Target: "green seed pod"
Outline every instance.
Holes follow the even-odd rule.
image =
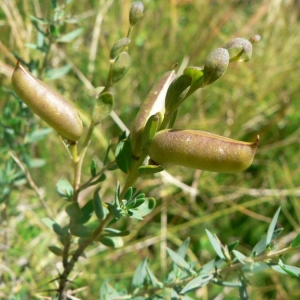
[[[153,115],[159,113],[162,119],[165,112],[165,99],[168,88],[175,76],[175,71],[169,71],[163,75],[153,87],[147,96],[138,113],[133,123],[130,136],[132,153],[137,158],[139,158],[141,154],[144,129],[149,118]]]
[[[78,140],[82,134],[83,130],[83,125],[77,110],[73,105],[57,92],[25,70],[20,63],[20,61],[18,61],[12,77],[12,84],[15,92],[29,108],[55,130],[65,139],[71,142],[74,142]]]
[[[191,168],[223,173],[232,173],[242,171],[248,168],[252,163],[256,150],[259,138],[253,143],[238,141],[203,131],[187,130],[175,130],[169,129],[167,130],[159,131],[155,136],[149,148],[149,156],[156,164],[163,165],[178,165]]]

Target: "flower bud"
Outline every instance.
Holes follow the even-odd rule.
[[[135,2],[131,5],[129,16],[130,25],[132,26],[136,24],[141,17],[143,16],[143,12],[144,8],[143,3],[139,1]]]
[[[24,103],[25,102],[30,109],[53,128],[65,139],[74,142],[78,140],[82,134],[83,130],[83,125],[77,110],[72,104],[57,92],[25,70],[18,61],[12,77],[12,83],[14,90]]]
[[[252,55],[252,42],[243,38],[235,38],[229,42],[225,45],[224,46],[225,49],[227,49],[230,55],[230,62],[234,61],[238,61],[242,62],[249,61]],[[254,40],[257,40],[257,37],[253,37]]]
[[[170,129],[159,131],[155,136],[149,148],[148,154],[153,162],[160,165],[178,165],[191,168],[223,173],[232,173],[242,171],[248,168],[252,163],[256,150],[259,138],[254,143],[250,143],[239,141],[202,131],[188,130],[175,130]]]
[[[228,66],[229,62],[229,54],[227,50],[223,48],[218,48],[211,52],[210,54],[207,58],[205,62],[205,65],[203,71],[203,84],[204,86],[212,83],[218,79],[220,77],[221,77],[226,70]]]
[[[136,158],[140,158],[142,147],[143,133],[147,122],[150,117],[158,113],[163,117],[165,110],[165,99],[168,88],[175,76],[175,71],[169,71],[163,75],[153,87],[147,96],[138,113],[133,123],[130,136],[132,153]]]

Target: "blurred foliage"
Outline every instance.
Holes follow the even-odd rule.
[[[139,263],[147,257],[151,260],[151,270],[155,273],[167,274],[167,265],[172,264],[166,254],[166,246],[176,250],[186,238],[191,237],[187,258],[203,264],[213,258],[205,228],[216,234],[227,245],[239,238],[239,250],[249,255],[252,248],[265,233],[277,207],[283,208],[278,222],[284,229],[279,245],[289,245],[299,232],[300,214],[300,176],[298,148],[299,138],[299,57],[300,8],[298,1],[239,1],[184,0],[170,1],[144,1],[144,18],[134,30],[130,47],[131,69],[124,78],[114,86],[115,111],[128,127],[154,82],[177,62],[181,71],[188,65],[202,66],[209,52],[236,37],[249,37],[256,33],[262,35],[262,41],[256,45],[252,60],[246,64],[231,63],[224,76],[211,86],[198,91],[182,105],[178,113],[176,127],[205,130],[237,139],[253,141],[259,133],[261,140],[253,165],[246,171],[238,174],[220,174],[175,167],[167,169],[175,177],[146,176],[138,182],[138,189],[157,199],[157,207],[142,221],[123,219],[122,227],[130,229],[131,235],[124,237],[125,247],[114,250],[101,246],[86,251],[87,260],[81,259],[71,279],[82,289],[75,295],[79,298],[98,298],[101,283],[108,279],[121,289],[129,285]],[[92,86],[103,86],[109,69],[108,61],[112,45],[127,34],[130,0],[73,1],[66,5],[70,1],[1,0],[0,5],[0,125],[0,168],[5,175],[1,175],[1,185],[10,186],[9,191],[1,188],[0,251],[0,299],[33,299],[38,291],[54,288],[48,282],[57,276],[56,266],[61,264],[46,248],[56,239],[42,221],[45,216],[58,215],[57,220],[61,222],[66,216],[61,211],[63,204],[52,186],[61,178],[69,176],[71,162],[55,132],[42,131],[46,125],[35,117],[20,103],[12,92],[10,80],[17,56],[30,63],[29,68],[33,73],[40,71],[46,82],[72,100],[84,111],[90,110],[89,95]],[[250,277],[249,293],[252,299],[299,299],[298,279],[267,271]],[[112,119],[108,119],[98,127],[87,155],[97,162],[104,160],[107,147],[111,140],[114,144],[122,131]],[[233,299],[239,296],[237,290],[207,285],[195,293],[198,299]],[[117,177],[107,173],[108,178],[101,187],[101,197],[114,194]],[[36,29],[49,27],[29,16],[51,21],[51,34],[44,36]],[[299,266],[299,253],[287,256],[287,263]],[[84,204],[93,195],[87,193],[80,196],[80,203]],[[54,69],[61,70],[63,77],[57,78],[50,72]],[[88,178],[90,165],[84,165],[84,177]],[[87,124],[87,115],[83,114],[83,121]],[[72,31],[74,39],[66,35]],[[34,50],[33,44],[41,46]]]

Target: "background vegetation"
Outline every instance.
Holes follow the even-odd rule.
[[[155,80],[178,61],[180,69],[188,65],[201,66],[209,52],[236,37],[248,37],[259,33],[263,40],[255,46],[252,59],[246,64],[232,63],[222,78],[212,85],[198,92],[181,107],[176,124],[178,128],[200,129],[242,140],[253,141],[259,133],[261,140],[253,165],[246,171],[236,174],[219,174],[174,167],[168,169],[169,174],[146,177],[138,182],[138,187],[158,200],[156,210],[142,221],[132,220],[129,225],[125,219],[123,227],[129,226],[131,233],[125,240],[125,247],[115,250],[98,247],[90,248],[87,252],[88,260],[83,259],[72,274],[80,289],[75,296],[81,299],[98,299],[101,284],[108,279],[116,286],[125,287],[129,285],[135,269],[141,260],[148,257],[153,272],[164,274],[170,262],[166,254],[166,246],[176,249],[187,237],[191,238],[189,260],[205,263],[212,258],[212,250],[204,229],[214,232],[227,244],[235,240],[240,240],[239,250],[246,252],[251,249],[265,232],[272,217],[279,206],[283,209],[278,221],[285,230],[278,244],[288,245],[299,232],[300,215],[299,116],[300,7],[298,1],[287,0],[245,1],[180,0],[158,1],[144,0],[145,11],[144,17],[134,30],[130,52],[133,64],[127,76],[115,86],[115,111],[128,127]],[[91,85],[99,86],[104,83],[109,68],[108,57],[113,43],[127,34],[130,0],[95,0],[74,1],[67,5],[59,16],[63,22],[59,30],[62,35],[80,27],[84,32],[70,43],[59,42],[53,45],[49,54],[33,48],[27,43],[38,43],[40,37],[29,15],[52,19],[54,12],[51,1],[25,0],[0,0],[0,125],[0,160],[2,185],[12,170],[22,171],[19,166],[28,166],[32,179],[25,182],[20,171],[19,180],[12,180],[11,190],[0,206],[0,298],[25,299],[42,298],[41,290],[54,287],[47,283],[58,275],[56,267],[61,263],[47,248],[56,238],[40,219],[59,213],[57,219],[62,220],[66,217],[62,211],[63,205],[54,188],[57,181],[63,176],[70,177],[70,161],[56,133],[52,132],[43,140],[31,143],[33,129],[48,127],[18,104],[12,95],[10,79],[17,57],[40,64],[46,63],[48,68],[59,68],[68,64],[71,69],[63,78],[46,81],[73,101],[85,112],[89,109],[88,95]],[[299,279],[271,272],[265,272],[251,278],[250,299],[300,299]],[[115,142],[121,130],[113,119],[108,119],[97,131],[88,155],[97,161],[103,159],[109,141]],[[197,292],[197,299],[234,299],[238,297],[236,290],[208,285]],[[103,195],[113,195],[117,180],[123,179],[109,172],[101,191]],[[20,137],[10,144],[2,142],[10,134],[9,127],[19,131]],[[299,266],[299,252],[286,258],[287,262]],[[25,122],[16,118],[21,108]],[[85,203],[90,196],[82,194],[81,203]],[[9,112],[5,109],[11,100]],[[88,164],[84,173],[90,173]],[[87,119],[87,113],[83,113],[83,120]],[[2,195],[7,195],[0,186]]]

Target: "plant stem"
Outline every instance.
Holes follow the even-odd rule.
[[[105,227],[113,217],[109,213],[106,217],[99,225],[94,231],[91,237],[85,240],[81,243],[79,245],[77,249],[69,261],[68,260],[65,266],[64,264],[64,270],[60,277],[58,292],[58,300],[65,300],[67,299],[66,290],[67,286],[68,278],[74,267],[79,258],[83,253],[86,248],[93,242],[97,240],[100,235]]]

